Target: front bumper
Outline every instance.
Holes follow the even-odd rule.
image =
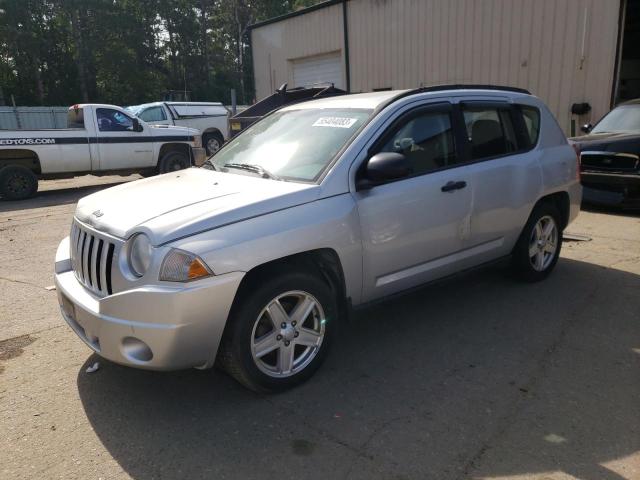
[[[636,208],[640,207],[640,174],[624,174],[592,172],[582,172],[581,175],[583,187],[583,201],[586,203],[602,205],[625,207]]]
[[[74,331],[90,348],[101,356],[116,363],[142,368],[158,370],[174,370],[192,367],[207,368],[213,366],[226,321],[236,292],[244,273],[236,272],[208,278],[190,283],[173,285],[167,282],[139,287],[100,298],[85,288],[76,278],[71,266],[69,255],[69,239],[65,238],[58,248],[55,266],[55,282],[59,303],[64,319]]]
[[[206,152],[205,148],[199,147],[192,147],[191,150],[192,150],[193,164],[198,167],[202,165],[203,165],[207,158]]]

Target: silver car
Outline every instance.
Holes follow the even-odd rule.
[[[261,391],[284,390],[310,377],[326,356],[336,324],[345,320],[350,309],[503,257],[509,257],[523,280],[542,281],[558,261],[564,228],[578,215],[581,197],[577,156],[544,103],[526,91],[512,88],[451,86],[347,95],[292,105],[267,116],[228,143],[201,168],[194,168],[117,186],[85,197],[78,203],[70,233],[59,245],[55,263],[55,281],[62,313],[68,324],[91,349],[111,361],[135,367],[162,370],[221,366],[248,388]]]

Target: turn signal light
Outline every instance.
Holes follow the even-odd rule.
[[[161,266],[159,279],[163,281],[182,282],[186,282],[214,275],[211,269],[195,254],[181,250],[176,249],[172,249],[165,257]]]
[[[211,275],[209,271],[199,258],[195,258],[189,266],[188,273],[188,279],[190,280],[208,276]]]

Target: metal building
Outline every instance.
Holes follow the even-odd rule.
[[[474,83],[516,86],[528,89],[547,103],[568,135],[575,132],[579,124],[596,121],[620,100],[640,96],[640,0],[330,0],[296,12],[255,24],[250,28],[257,99],[264,98],[285,82],[291,87],[308,85],[318,82],[329,82],[352,92],[406,88],[445,83]],[[572,114],[572,105],[588,103],[591,108],[587,113]]]

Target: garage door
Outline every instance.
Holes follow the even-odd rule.
[[[344,88],[342,84],[342,60],[340,52],[329,54],[310,57],[293,61],[293,74],[294,86],[299,87],[308,86],[319,83],[332,83],[338,88]]]

